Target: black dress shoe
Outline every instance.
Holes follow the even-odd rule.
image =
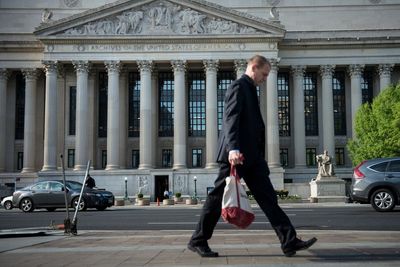
[[[202,257],[219,257],[218,252],[215,252],[210,249],[208,245],[206,246],[195,246],[189,243],[187,246],[189,250],[190,250],[197,253],[198,254]]]
[[[309,240],[305,241],[298,239],[297,239],[294,245],[289,248],[283,250],[284,254],[286,257],[290,257],[296,254],[296,251],[308,249],[310,247],[317,241],[317,238],[314,237]]]

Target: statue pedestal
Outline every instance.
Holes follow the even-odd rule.
[[[347,198],[345,194],[345,181],[341,180],[336,176],[323,177],[319,176],[310,182],[311,191],[310,202],[314,203],[329,202],[346,202]]]

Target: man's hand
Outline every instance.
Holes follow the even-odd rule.
[[[242,153],[239,153],[241,152],[237,150],[233,150],[229,152],[229,155],[228,159],[231,165],[238,165],[238,164],[242,165],[243,163],[244,158]]]

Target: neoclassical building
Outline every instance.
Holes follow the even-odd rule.
[[[317,173],[315,157],[326,149],[334,157],[336,174],[342,179],[352,178],[352,164],[345,145],[353,136],[353,118],[361,103],[369,102],[387,86],[400,81],[400,2],[395,0],[314,1],[310,0],[257,0],[253,1],[225,0],[100,0],[0,1],[0,184],[19,187],[41,179],[61,179],[63,163],[67,179],[82,180],[89,160],[91,173],[99,186],[111,190],[118,196],[125,195],[125,180],[129,197],[140,191],[154,199],[166,189],[183,194],[205,196],[217,173],[216,150],[222,115],[224,93],[231,82],[245,72],[247,58],[259,53],[271,61],[272,69],[266,83],[259,87],[259,100],[266,127],[265,155],[271,169],[271,178],[276,189],[288,188],[291,192],[306,196],[308,183]]]

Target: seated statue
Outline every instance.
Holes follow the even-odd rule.
[[[328,177],[333,176],[335,175],[333,167],[332,158],[329,154],[328,156],[328,151],[324,149],[324,153],[316,156],[316,160],[318,165],[318,177]]]

